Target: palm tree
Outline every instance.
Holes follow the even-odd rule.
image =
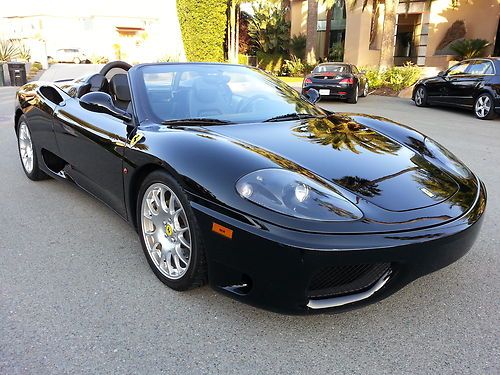
[[[325,48],[328,55],[329,43],[329,35],[330,25],[333,7],[337,1],[345,1],[343,0],[308,0],[308,7],[306,39],[306,61],[310,64],[316,64],[316,51],[317,29],[318,3],[325,5],[327,10],[326,21],[326,29]]]
[[[306,60],[308,64],[316,64],[316,50],[317,28],[318,6],[318,0],[308,0],[307,16],[306,41]]]

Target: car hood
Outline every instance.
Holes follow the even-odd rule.
[[[442,170],[408,147],[361,123],[354,120],[352,116],[336,114],[327,118],[319,118],[302,121],[287,121],[283,122],[210,127],[211,131],[235,140],[270,158],[277,157],[281,160],[286,160],[310,171],[326,180],[383,209],[393,211],[407,211],[426,207],[440,203],[456,193],[459,187],[456,181]],[[282,167],[288,167],[281,162]]]

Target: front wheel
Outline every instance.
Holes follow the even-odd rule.
[[[490,94],[486,93],[481,93],[476,99],[474,107],[474,111],[477,118],[481,119],[486,120],[492,119],[496,117],[496,114],[494,108],[494,99]]]
[[[414,99],[416,106],[420,107],[424,107],[428,105],[427,100],[427,92],[425,87],[423,86],[419,86],[416,91],[415,94]]]
[[[18,148],[22,166],[25,173],[28,178],[34,181],[43,180],[49,177],[39,168],[38,159],[28,124],[24,115],[19,118],[19,123],[17,131],[18,144]]]
[[[164,171],[155,171],[146,177],[139,192],[137,211],[137,223],[142,246],[149,264],[156,276],[165,284],[175,290],[181,291],[204,285],[207,277],[205,256],[200,231],[188,200],[183,190],[174,178]]]

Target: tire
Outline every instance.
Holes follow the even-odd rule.
[[[347,102],[352,104],[356,104],[358,102],[359,92],[359,85],[356,85],[354,89],[352,94],[347,98]]]
[[[137,227],[144,253],[151,268],[160,281],[174,290],[183,291],[204,285],[207,280],[207,271],[205,255],[201,234],[197,222],[185,193],[182,188],[172,176],[164,171],[154,171],[145,178],[138,193],[137,206]],[[174,206],[169,207],[172,201]],[[178,209],[182,209],[178,215]]]
[[[418,86],[415,92],[414,99],[415,103],[417,107],[424,107],[428,106],[427,95],[427,91],[425,87],[421,85],[422,86]]]
[[[477,118],[484,120],[489,120],[495,118],[497,114],[495,113],[494,104],[494,98],[488,93],[481,93],[476,99],[474,105],[474,112]]]
[[[363,91],[361,95],[361,97],[367,97],[369,93],[369,86],[368,81],[366,81],[364,87]]]
[[[80,64],[81,62],[80,58],[76,57],[73,59],[73,63],[76,64]]]
[[[18,150],[23,170],[26,175],[30,180],[37,181],[47,179],[50,177],[39,168],[39,164],[35,146],[32,140],[31,134],[26,117],[22,115],[19,120],[17,128]]]

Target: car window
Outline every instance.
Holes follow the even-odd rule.
[[[466,74],[466,71],[469,65],[469,62],[462,62],[464,63],[460,63],[452,67],[448,70],[447,75],[450,76],[461,74],[461,75]]]
[[[313,73],[322,73],[327,72],[340,73],[344,73],[348,72],[348,69],[346,65],[326,64],[328,65],[320,65],[315,67],[313,71]]]
[[[478,75],[485,74],[493,74],[493,66],[491,62],[486,60],[477,60],[475,61],[474,61],[468,66],[467,71],[468,74]]]
[[[141,66],[135,79],[139,79],[139,84],[132,87],[140,91],[134,92],[134,97],[141,101],[141,106],[148,112],[147,116],[154,119],[158,122],[201,118],[219,120],[233,123],[258,122],[279,116],[288,115],[296,113],[315,116],[325,114],[321,110],[304,100],[297,91],[275,78],[257,69],[248,67],[219,64],[156,64]]]
[[[352,65],[351,67],[352,71],[354,74],[358,74],[359,72],[356,66]]]

